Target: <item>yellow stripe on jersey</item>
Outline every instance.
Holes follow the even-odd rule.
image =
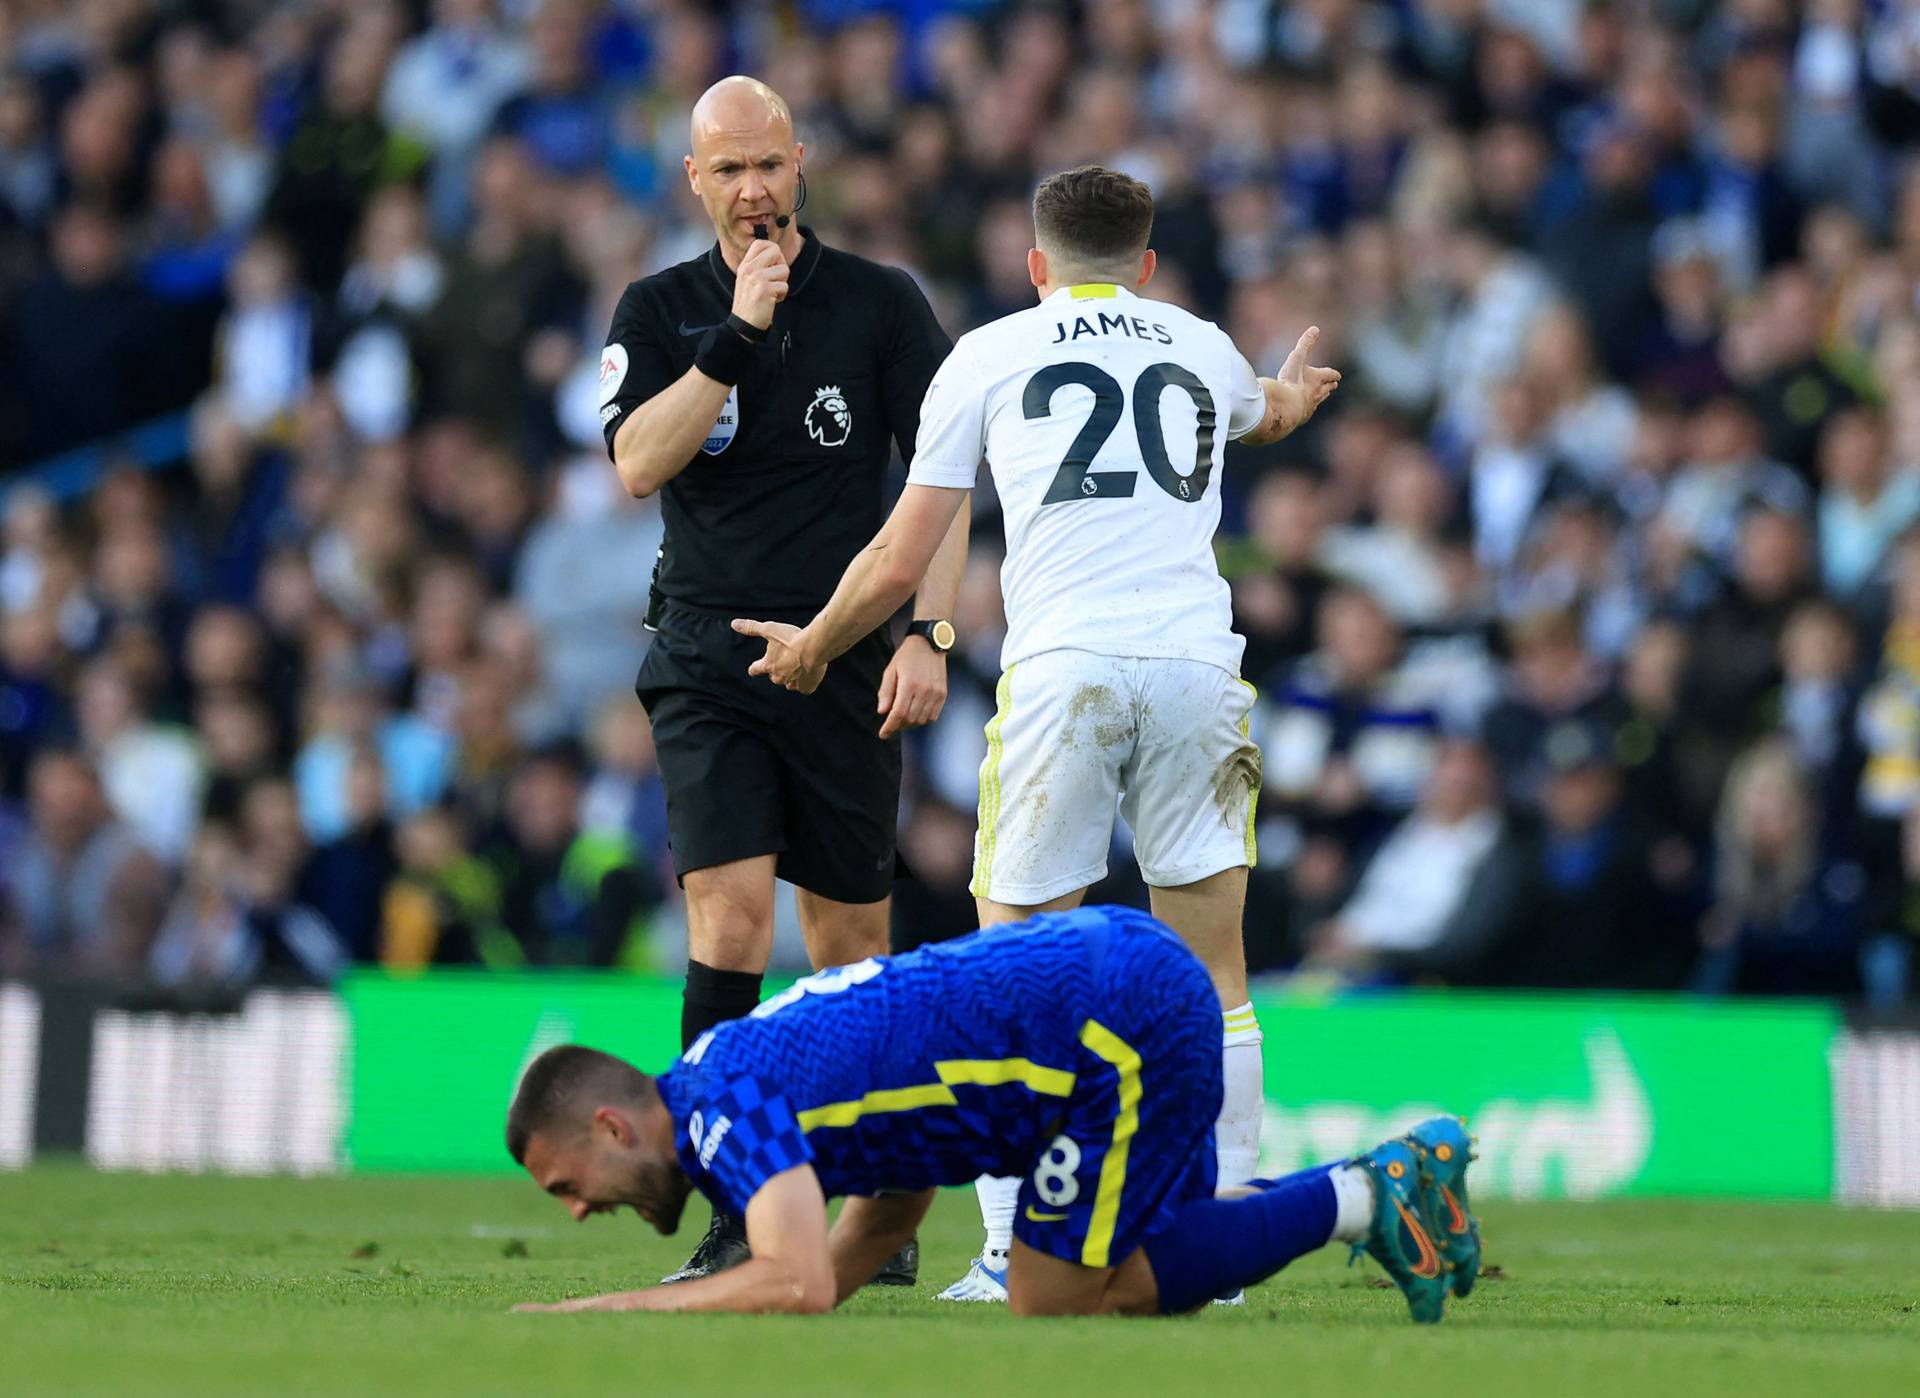
[[[1092,1267],[1111,1266],[1110,1253],[1124,1187],[1130,1142],[1138,1128],[1138,1111],[1141,1094],[1141,1057],[1131,1046],[1097,1021],[1090,1019],[1081,1027],[1080,1040],[1094,1054],[1117,1067],[1118,1109],[1108,1150],[1102,1163],[1095,1201],[1082,1254],[1082,1264]]]
[[[1261,783],[1255,782],[1250,784],[1247,801],[1246,825],[1244,838],[1247,867],[1251,869],[1257,865],[1257,843],[1255,825],[1257,804]],[[1257,687],[1242,678],[1237,680],[1248,689],[1252,701],[1247,715],[1242,718],[1240,728],[1243,739],[1250,740],[1250,718],[1253,705],[1257,704],[1259,696]]]
[[[1022,1085],[1039,1095],[1065,1097],[1071,1093],[1077,1079],[1071,1071],[1039,1065],[1024,1057],[1001,1059],[940,1060],[933,1065],[940,1082],[869,1091],[860,1098],[822,1105],[800,1111],[796,1116],[801,1131],[851,1126],[867,1115],[902,1112],[930,1107],[958,1105],[953,1086],[977,1086]]]
[[[942,1082],[949,1086],[963,1085],[990,1086],[1019,1083],[1039,1095],[1065,1097],[1072,1092],[1077,1077],[1071,1071],[1039,1065],[1026,1058],[1010,1058],[997,1060],[948,1060],[936,1062],[935,1068]]]
[[[927,1107],[955,1105],[957,1098],[943,1082],[870,1091],[861,1098],[824,1105],[799,1112],[797,1118],[801,1132],[807,1132],[820,1127],[849,1127],[865,1115],[908,1111]]]
[[[1011,708],[1011,682],[1017,663],[1004,671],[996,687],[996,712],[985,728],[988,750],[981,769],[978,823],[978,850],[971,892],[977,898],[989,898],[992,866],[997,843],[997,826],[1000,808],[1000,768],[1004,752],[1003,730]]]
[[[1089,284],[1077,284],[1070,287],[1070,296],[1074,299],[1116,299],[1119,289],[1116,283],[1091,283]]]

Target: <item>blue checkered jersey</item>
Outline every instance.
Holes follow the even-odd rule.
[[[704,1033],[657,1082],[674,1122],[679,1159],[697,1188],[724,1207],[740,1213],[767,1178],[811,1161],[828,1197],[967,1183],[982,1173],[1025,1175],[1057,1130],[1085,1056],[1080,1035],[1089,1018],[1116,1028],[1153,1023],[1170,992],[1185,1000],[1213,995],[1204,970],[1178,938],[1144,912],[1100,907],[1040,916],[895,956],[834,968],[801,981],[742,1018]],[[1217,1001],[1210,1029],[1212,1060],[1218,1057]]]

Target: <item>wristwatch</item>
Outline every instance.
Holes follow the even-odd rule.
[[[957,636],[951,621],[943,620],[915,620],[906,629],[909,636],[917,635],[925,639],[936,652],[944,654],[950,651],[955,644]]]

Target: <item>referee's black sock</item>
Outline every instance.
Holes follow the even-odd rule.
[[[746,1015],[759,1003],[764,973],[720,970],[690,958],[688,962],[683,999],[682,1026],[682,1051],[707,1030],[718,1024]]]

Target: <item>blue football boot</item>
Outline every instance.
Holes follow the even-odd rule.
[[[1472,1291],[1481,1266],[1481,1239],[1478,1219],[1471,1214],[1466,1182],[1467,1167],[1473,1158],[1471,1138],[1462,1119],[1443,1114],[1418,1124],[1402,1138],[1424,1153],[1427,1211],[1439,1227],[1435,1238],[1450,1271],[1453,1294],[1463,1298]]]
[[[1363,1251],[1377,1260],[1405,1295],[1414,1322],[1433,1324],[1441,1320],[1448,1285],[1446,1265],[1435,1240],[1440,1230],[1427,1209],[1422,1150],[1405,1140],[1392,1140],[1350,1160],[1349,1165],[1365,1172],[1373,1184],[1374,1212],[1366,1239],[1352,1245],[1355,1259]]]

